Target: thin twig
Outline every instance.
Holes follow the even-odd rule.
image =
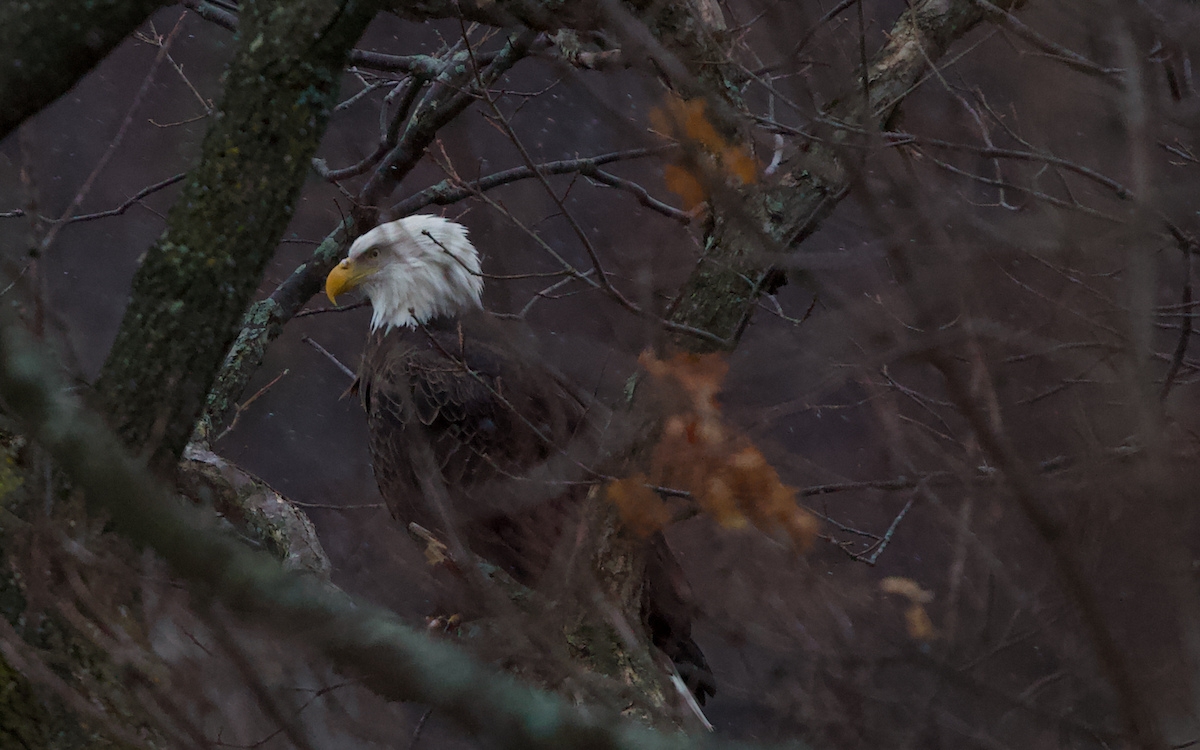
[[[167,52],[167,59],[175,69],[180,77],[198,100],[204,110],[204,115],[189,121],[197,120],[212,114],[213,108],[213,103],[211,99],[206,100],[185,74],[182,66]],[[138,38],[147,43],[160,48],[163,44],[163,37],[157,33],[151,21],[150,28],[153,36],[138,34]],[[182,16],[178,21],[183,21]]]
[[[580,242],[589,258],[596,276],[595,282],[611,298],[628,311],[638,316],[651,319],[665,329],[694,336],[722,347],[727,346],[729,342],[711,332],[660,318],[645,311],[612,285],[604,269],[597,250],[583,229],[544,175],[537,172],[535,163],[508,120],[485,90],[482,95],[506,134],[521,156],[527,167],[535,173],[536,177],[569,225]]]
[[[218,435],[217,440],[221,440],[235,428],[243,412],[257,399],[264,394],[281,379],[289,373],[289,369],[284,369],[281,373],[241,404],[235,407],[235,414],[231,422],[226,429]]]
[[[289,500],[290,504],[300,507],[315,509],[344,510],[375,509],[386,508],[386,503],[377,503],[346,505],[304,502],[293,500]]]
[[[369,300],[364,299],[348,305],[342,306],[312,309],[299,312],[293,316],[293,319],[314,315],[328,313],[342,313],[362,308],[370,304]]]
[[[223,648],[267,717],[276,723],[278,730],[270,736],[283,732],[297,749],[304,750],[317,750],[310,740],[310,733],[305,726],[296,706],[281,693],[270,690],[253,662],[250,652],[246,650],[222,620],[215,617],[209,617],[210,630],[218,644]]]
[[[339,360],[332,354],[315,341],[307,336],[302,337],[303,342],[308,344],[333,363],[345,374],[352,380],[357,378],[357,374]]]
[[[393,205],[390,210],[393,215],[402,216],[409,215],[431,205],[448,205],[498,187],[533,177],[538,174],[555,175],[582,173],[608,163],[657,156],[678,147],[673,145],[630,149],[596,156],[547,162],[537,165],[532,169],[526,166],[509,169],[469,182],[460,179],[456,176],[444,180]]]
[[[431,715],[434,709],[431,707],[424,711],[415,726],[408,748],[408,750],[414,750],[421,736],[424,726]]]
[[[534,294],[526,304],[516,316],[518,319],[525,319],[528,314],[539,299],[550,299],[552,293],[576,278],[575,275],[555,283]],[[580,277],[587,277],[594,273],[592,269],[580,275]]]
[[[938,348],[927,353],[928,360],[945,378],[948,393],[970,425],[979,442],[1003,474],[1018,505],[1052,555],[1064,589],[1076,607],[1100,665],[1118,697],[1118,703],[1130,741],[1147,750],[1163,750],[1166,746],[1154,712],[1133,676],[1127,654],[1118,643],[1101,608],[1097,592],[1085,574],[1064,519],[1028,469],[1000,424],[996,423],[994,416],[978,399],[967,375],[958,361]]]
[[[581,174],[595,181],[633,194],[641,205],[664,215],[684,225],[690,224],[694,218],[692,214],[672,207],[652,197],[645,188],[633,182],[600,170],[587,168],[579,170]]]
[[[1160,393],[1160,401],[1165,401],[1171,390],[1185,358],[1193,326],[1190,317],[1181,322],[1180,333],[1172,359],[1171,365],[1165,378]],[[1182,247],[1185,264],[1181,306],[1185,308],[1192,304],[1192,267],[1193,249],[1189,243],[1185,242]]]
[[[403,135],[382,161],[358,193],[357,202],[361,205],[373,206],[383,199],[390,190],[409,173],[424,156],[441,128],[453,120],[482,94],[466,88],[457,88],[454,80],[443,80],[447,75],[443,72],[439,77],[438,85],[432,88],[415,110]],[[478,67],[482,58],[470,57],[476,63],[461,73],[465,76],[473,76],[481,90],[495,82],[541,43],[536,33],[527,31],[513,34],[482,72]]]
[[[1049,55],[1078,71],[1119,82],[1124,71],[1118,68],[1106,68],[1044,37],[1020,21],[1016,16],[986,0],[973,0],[992,20]]]
[[[178,174],[142,189],[136,194],[114,208],[94,213],[71,216],[65,220],[66,224],[89,221],[123,215],[127,210],[148,196],[154,193],[178,183],[184,179],[187,173]],[[26,211],[21,208],[10,212],[0,213],[0,218],[12,218],[26,215]]]
[[[1081,204],[1060,199],[1043,192],[1005,181],[989,178],[966,171],[948,163],[925,154],[926,158],[940,168],[982,184],[1022,192],[1050,205],[1067,210],[1076,211],[1100,219],[1120,224],[1123,220]]]
[[[408,121],[409,112],[416,99],[418,93],[429,79],[414,75],[404,89],[399,83],[385,98],[380,111],[382,133],[375,149],[367,156],[355,164],[339,169],[329,169],[322,159],[313,158],[314,169],[322,178],[330,182],[335,182],[364,174],[379,163],[389,151],[395,147],[400,134],[401,126]],[[402,90],[404,94],[403,100],[389,121],[387,117],[388,109],[392,101]]]
[[[393,85],[394,82],[389,80],[377,80],[367,85],[360,74],[357,78],[364,83],[363,89],[338,104],[334,108],[334,112],[338,112],[346,110],[363,98],[375,91],[386,86]]]
[[[855,3],[858,0],[842,0],[813,24],[801,38],[783,60],[772,65],[765,66],[753,71],[757,77],[771,72],[784,66],[785,62],[799,54],[808,43],[824,25]]]
[[[40,244],[39,253],[48,249],[67,220],[85,198],[100,173],[107,164],[121,143],[133,120],[135,113],[140,106],[153,81],[158,69],[165,58],[174,39],[181,29],[186,13],[179,19],[170,33],[162,43],[141,85],[128,109],[125,117],[108,147],[71,202],[63,212],[59,220],[53,223]]]
[[[868,557],[861,560],[871,566],[875,565],[878,558],[890,542],[896,530],[901,522],[913,505],[918,495],[914,494],[908,501],[902,509],[893,520],[890,526],[875,546],[874,552]]]
[[[1129,200],[1134,198],[1132,191],[1117,181],[1089,168],[1066,159],[1050,155],[1004,148],[984,147],[898,132],[886,133],[890,146],[894,147],[914,144],[934,147],[947,150],[970,153],[989,158],[1000,158],[1043,163],[1063,168],[1110,189],[1118,198]]]

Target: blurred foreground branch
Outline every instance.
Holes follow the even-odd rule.
[[[36,2],[12,2],[0,4],[0,49],[4,50],[5,62],[0,68],[0,100],[5,103],[0,109],[0,139],[4,138],[22,122],[69,90],[156,10],[167,4],[161,0],[106,0],[81,4],[70,0],[40,0]]]
[[[388,699],[426,702],[470,732],[483,733],[502,746],[517,748],[672,748],[735,747],[709,738],[658,733],[594,710],[574,709],[560,698],[522,685],[515,679],[493,673],[450,646],[435,642],[407,627],[392,612],[350,598],[310,576],[289,572],[267,554],[253,551],[226,535],[205,529],[201,514],[178,505],[128,454],[95,414],[85,411],[57,379],[54,368],[22,328],[7,322],[0,334],[0,396],[28,433],[45,447],[95,511],[107,511],[118,529],[137,543],[154,548],[177,573],[236,612],[301,634],[338,666],[361,674],[371,688]]]
[[[1115,638],[1095,589],[1088,579],[1065,520],[1055,510],[1053,501],[1042,489],[1003,429],[998,414],[989,412],[972,386],[972,373],[947,351],[933,348],[928,354],[928,362],[944,376],[948,394],[971,426],[981,445],[1005,477],[1021,510],[1051,552],[1064,589],[1076,607],[1102,670],[1117,694],[1127,735],[1130,741],[1144,750],[1166,750],[1168,746],[1158,722],[1156,712],[1136,678],[1127,654]]]

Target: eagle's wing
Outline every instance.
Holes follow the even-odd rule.
[[[405,523],[414,522],[435,530],[443,527],[441,511],[430,507],[418,477],[419,457],[413,452],[424,440],[454,505],[450,516],[462,520],[513,514],[514,504],[528,506],[535,501],[563,494],[562,485],[535,487],[529,476],[541,470],[542,485],[547,485],[545,465],[566,455],[586,418],[583,405],[548,368],[486,320],[465,318],[456,326],[441,330],[395,330],[386,335],[372,334],[359,375],[359,392],[367,413],[373,463],[379,487],[394,516]]]
[[[393,330],[389,335],[372,334],[359,372],[358,391],[368,415],[371,454],[378,485],[393,515],[403,523],[416,522],[436,532],[444,530],[443,519],[449,518],[469,548],[527,582],[539,577],[551,560],[564,526],[587,487],[560,480],[581,478],[580,467],[597,462],[597,424],[604,421],[564,379],[486,319],[465,318],[456,326],[436,331]],[[681,673],[701,704],[714,690],[711,671],[690,633],[695,610],[681,568],[659,534],[648,553],[644,607],[653,642],[678,665]],[[420,467],[433,464],[454,506],[445,513],[433,506],[419,475]],[[520,502],[505,502],[506,490]]]

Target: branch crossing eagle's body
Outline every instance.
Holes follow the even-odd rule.
[[[557,454],[561,446],[570,446],[585,426],[585,407],[559,378],[519,352],[496,321],[480,311],[471,311],[453,320],[439,318],[417,329],[376,330],[370,334],[359,374],[358,389],[368,420],[371,454],[377,482],[394,516],[406,524],[415,522],[432,531],[444,531],[447,520],[462,531],[466,545],[528,583],[544,569],[556,543],[562,514],[540,506],[550,498],[579,497],[585,488],[561,483],[582,473]],[[450,508],[432,507],[423,480],[422,444],[429,446],[428,453],[449,493]],[[556,462],[560,465],[548,486],[524,481],[531,470]]]
[[[356,385],[367,415],[373,468],[382,494],[393,515],[405,525],[415,522],[434,532],[456,531],[471,550],[498,564],[525,582],[536,580],[549,564],[569,508],[586,494],[585,488],[565,480],[583,478],[583,457],[571,447],[595,445],[589,411],[568,382],[538,359],[532,346],[510,326],[481,310],[482,280],[478,255],[461,225],[434,216],[416,215],[377,227],[355,240],[346,259],[329,274],[325,288],[330,298],[360,287],[372,301],[373,318]],[[703,655],[689,637],[692,609],[678,565],[661,539],[648,557],[647,590],[661,592],[649,598],[647,620],[656,643],[672,659],[702,673],[703,691],[713,692]],[[431,472],[439,476],[448,508],[432,500],[438,487],[429,485]]]

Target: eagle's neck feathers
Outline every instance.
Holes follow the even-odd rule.
[[[462,312],[481,308],[482,278],[478,253],[468,239],[466,227],[435,216],[416,215],[380,226],[358,238],[351,250],[351,257],[377,251],[380,269],[364,282],[363,287],[373,306],[371,331],[383,329],[385,333],[396,327],[413,328],[439,317],[456,317]]]

